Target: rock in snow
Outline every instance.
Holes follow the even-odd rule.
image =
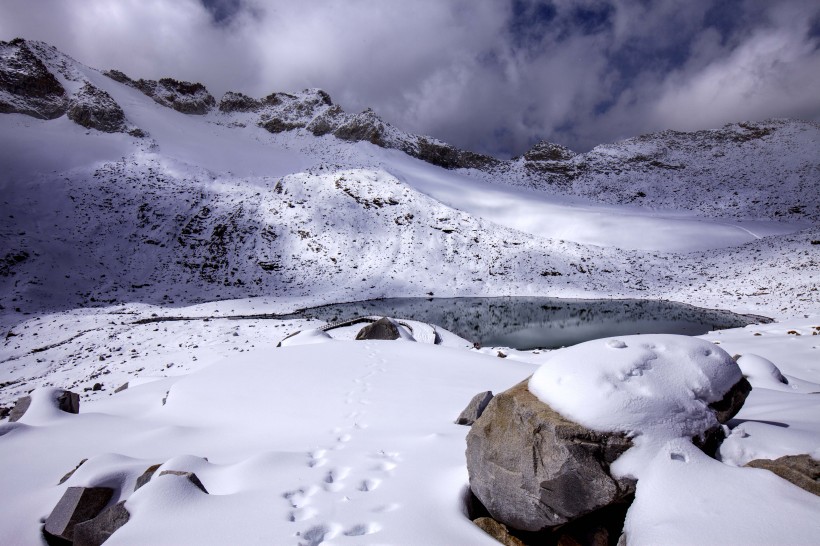
[[[71,543],[74,539],[75,526],[96,517],[103,509],[109,501],[114,493],[113,489],[105,487],[69,487],[46,520],[43,532],[46,537],[61,539]]]
[[[473,425],[467,437],[467,464],[471,489],[495,519],[515,529],[526,531],[540,531],[561,525],[622,499],[634,491],[634,480],[629,478],[617,479],[610,475],[608,466],[633,445],[625,434],[596,432],[563,417],[533,395],[525,381],[493,397],[482,415]]]
[[[517,530],[538,531],[559,526],[622,500],[635,491],[635,480],[640,477],[640,464],[649,459],[668,441],[684,438],[699,440],[712,435],[739,410],[751,388],[730,356],[713,344],[684,336],[646,335],[588,342],[557,352],[529,379],[494,397],[467,436],[467,461],[471,489],[495,519]]]
[[[399,327],[394,321],[386,317],[382,318],[362,328],[356,336],[356,340],[395,340],[400,338]]]
[[[493,397],[493,393],[490,391],[486,391],[481,393],[476,394],[471,400],[455,421],[456,424],[463,425],[472,426],[476,420],[480,417]]]
[[[803,454],[804,455],[786,456],[774,460],[762,459],[757,459],[749,462],[745,466],[766,469],[776,474],[782,478],[807,491],[816,495],[820,496],[820,463],[809,455]]]
[[[127,523],[131,517],[125,506],[125,501],[122,501],[104,510],[94,518],[76,525],[74,529],[73,538],[73,546],[99,546],[105,542],[115,531]]]
[[[38,400],[42,400],[44,404],[49,405],[63,412],[75,414],[79,413],[79,395],[70,391],[59,389],[37,389],[38,393]],[[9,415],[9,422],[15,422],[22,418],[31,407],[33,400],[32,396],[26,396],[19,399]]]

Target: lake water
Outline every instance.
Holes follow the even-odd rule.
[[[555,348],[572,345],[597,338],[633,334],[660,333],[699,335],[715,330],[738,327],[769,320],[764,318],[737,314],[726,311],[703,309],[680,303],[649,300],[588,300],[526,297],[500,297],[496,298],[405,298],[385,299],[330,305],[304,310],[290,316],[302,318],[313,318],[329,322],[349,320],[361,316],[386,316],[414,320],[439,325],[462,337],[485,346],[500,346],[526,350],[538,348]]]

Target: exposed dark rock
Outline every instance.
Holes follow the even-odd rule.
[[[195,473],[191,472],[170,470],[167,470],[160,472],[159,476],[168,475],[173,475],[180,476],[188,480],[203,492],[208,494],[207,490],[198,478]]]
[[[307,125],[307,129],[311,131],[316,136],[322,136],[333,132],[344,120],[344,113],[340,106],[334,104],[324,112],[316,117]]]
[[[114,390],[114,393],[118,393],[122,391],[127,390],[129,386],[129,382],[125,382],[125,383],[121,385]]]
[[[473,522],[480,528],[499,542],[505,546],[524,546],[526,544],[511,534],[505,525],[489,517],[482,517],[474,520]]]
[[[103,387],[101,383],[95,383],[92,387],[92,391],[101,391]]]
[[[68,413],[77,414],[79,413],[80,401],[79,394],[69,391],[63,390],[57,397],[57,406],[60,410]]]
[[[89,459],[85,458],[78,463],[76,467],[67,473],[62,477],[58,483],[58,485],[60,485],[67,481],[67,480],[71,478],[76,471],[78,469]]]
[[[470,426],[480,417],[487,405],[493,397],[493,393],[490,391],[485,391],[475,395],[458,417],[455,422],[457,424]]]
[[[30,406],[31,402],[31,396],[25,396],[18,399],[15,405],[11,410],[9,417],[9,422],[15,422],[21,419]]]
[[[482,169],[500,164],[500,161],[494,158],[471,152],[458,149],[448,144],[432,141],[422,137],[418,137],[416,150],[410,149],[404,150],[408,153],[424,161],[447,169],[466,168],[471,168]]]
[[[143,486],[148,483],[161,465],[160,464],[156,464],[147,468],[143,474],[137,478],[135,486],[135,491]]]
[[[57,79],[31,50],[25,40],[17,38],[9,42],[0,42],[0,113],[19,113],[42,119],[54,119],[64,114],[67,107],[67,98],[65,90]]]
[[[369,324],[360,330],[356,336],[355,340],[394,340],[399,338],[400,334],[397,325],[387,317],[383,317],[377,321]]]
[[[31,256],[25,251],[13,251],[7,253],[0,261],[0,276],[8,276],[13,274],[13,268],[17,265],[26,261]]]
[[[103,71],[104,75],[120,83],[128,85],[133,85],[135,82],[124,73],[118,70],[112,69],[113,70]]]
[[[530,393],[525,381],[493,398],[481,416],[473,425],[467,437],[467,462],[471,489],[493,518],[515,529],[527,531],[540,531],[561,525],[624,499],[634,492],[635,482],[629,479],[615,479],[609,473],[609,465],[633,444],[623,434],[595,432],[564,418]]]
[[[219,110],[224,113],[237,112],[250,112],[258,110],[262,105],[262,101],[257,100],[238,92],[226,92],[223,96],[219,103]]]
[[[769,470],[782,478],[803,489],[820,497],[820,463],[807,454],[802,455],[786,456],[774,460],[764,459],[758,459],[748,462],[745,466]]]
[[[127,129],[124,112],[121,108],[108,93],[87,83],[70,100],[68,108],[68,118],[84,127],[110,133],[117,132],[125,132]]]
[[[524,154],[523,158],[527,161],[566,161],[571,159],[577,154],[563,146],[545,141],[541,141]]]
[[[722,399],[709,405],[710,408],[714,410],[717,418],[720,423],[725,423],[737,414],[742,407],[748,395],[752,390],[752,386],[745,377],[741,377],[741,379],[726,393]]]
[[[372,109],[368,109],[360,114],[348,119],[345,123],[334,130],[333,135],[340,139],[350,141],[366,141],[381,147],[388,147],[385,138],[385,124],[375,113]]]
[[[216,101],[203,84],[181,81],[171,78],[163,78],[157,81],[141,79],[135,81],[120,71],[116,70],[110,70],[103,73],[108,77],[126,85],[136,88],[159,104],[168,107],[185,114],[200,115],[206,114],[215,107]]]
[[[74,546],[99,546],[105,542],[113,533],[129,521],[130,515],[124,506],[126,501],[122,501],[104,510],[98,515],[92,519],[76,525],[74,531]]]
[[[260,124],[264,129],[275,134],[305,127],[305,124],[302,120],[290,121],[275,117],[266,120]]]
[[[113,489],[104,487],[69,487],[65,492],[46,520],[43,531],[47,538],[53,537],[68,541],[73,541],[75,525],[87,521],[97,516],[103,509],[109,501],[114,493]]]

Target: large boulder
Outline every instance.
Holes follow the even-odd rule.
[[[756,468],[766,469],[797,486],[813,494],[820,496],[820,463],[807,454],[802,455],[786,456],[774,460],[764,459],[758,459],[748,462],[745,466]]]
[[[113,489],[104,487],[69,487],[65,492],[46,520],[43,530],[44,535],[49,543],[59,543],[60,540],[73,542],[75,526],[96,517],[105,507],[114,493]]]
[[[632,479],[614,479],[609,472],[609,465],[631,446],[632,442],[623,434],[596,432],[563,417],[533,395],[524,381],[493,398],[467,435],[467,463],[471,489],[493,518],[516,529],[527,531],[540,531],[564,524],[605,506],[613,504],[634,492],[635,483]]]
[[[382,318],[366,326],[360,330],[356,336],[355,340],[394,340],[399,339],[400,333],[396,324],[387,317]]]

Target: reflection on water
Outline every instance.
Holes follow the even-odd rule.
[[[596,338],[644,333],[662,333],[700,335],[712,330],[740,327],[767,319],[759,317],[740,315],[725,311],[703,309],[680,303],[648,300],[589,300],[523,297],[502,297],[496,298],[404,298],[373,300],[324,306],[305,310],[292,316],[303,318],[313,318],[329,322],[348,320],[360,316],[378,315],[409,319],[439,325],[467,339],[485,346],[503,346],[526,350],[537,348],[554,348],[571,345]]]

